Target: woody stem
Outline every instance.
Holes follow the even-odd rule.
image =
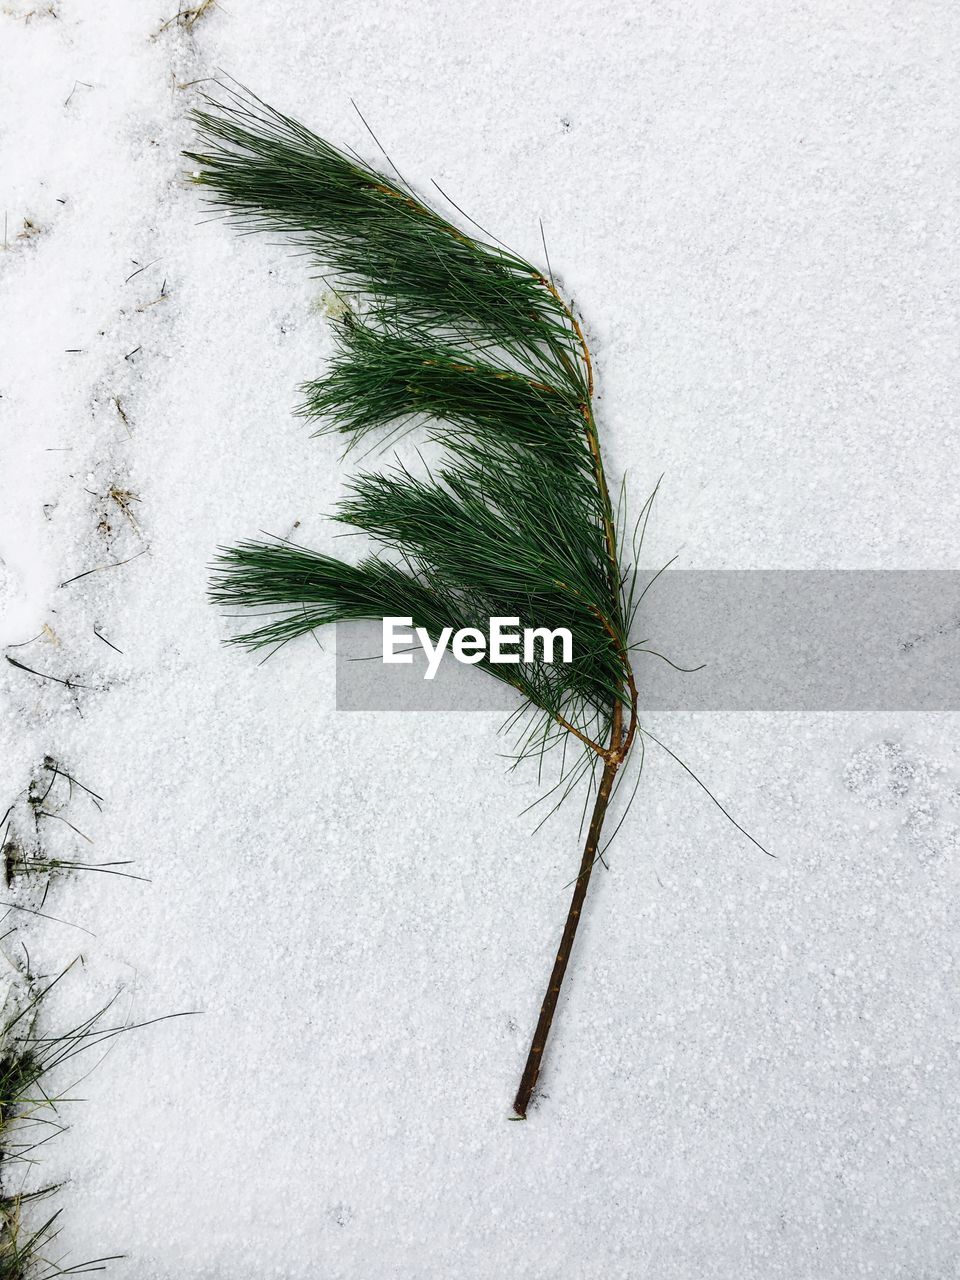
[[[561,988],[574,943],[592,871],[596,861],[601,831],[617,771],[621,761],[614,756],[605,763],[578,875],[562,936],[513,1108],[518,1118],[526,1118],[527,1108],[540,1072],[543,1055],[551,1028]]]
[[[605,762],[578,874],[561,939],[513,1108],[516,1117],[525,1119],[532,1094],[537,1082],[564,978],[574,944],[594,865],[597,860],[601,832],[616,776],[632,745],[637,723],[637,689],[624,643],[616,631],[611,631],[624,671],[625,692],[629,692],[629,722],[623,726],[623,707],[618,699],[613,706],[610,747],[605,751],[590,743]],[[591,402],[594,382],[590,354],[581,326],[552,283],[540,275],[540,282],[553,296],[566,314],[580,346],[586,375],[585,398],[581,411],[601,506],[602,525],[608,568],[611,599],[618,600],[620,592],[620,577],[613,514],[601,455],[597,430]]]

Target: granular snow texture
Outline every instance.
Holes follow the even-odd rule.
[[[219,643],[231,627],[204,600],[214,547],[265,530],[326,550],[336,546],[327,517],[344,480],[335,441],[311,439],[292,406],[331,352],[323,282],[273,237],[241,237],[205,214],[180,157],[199,83],[221,68],[333,140],[377,157],[352,96],[403,173],[427,192],[432,177],[481,224],[538,261],[542,216],[553,268],[584,314],[600,375],[600,423],[612,475],[625,471],[636,506],[665,472],[644,560],[701,568],[957,568],[960,10],[942,0],[605,4],[340,0],[224,0],[193,22],[158,0],[16,0],[0,13],[3,58],[0,418],[0,643],[30,668],[89,687],[73,689],[1,664],[0,812],[21,793],[48,754],[106,799],[101,814],[82,793],[50,799],[94,844],[47,818],[48,847],[89,861],[133,860],[148,883],[89,874],[56,880],[43,911],[70,924],[14,914],[37,970],[51,973],[82,952],[47,1017],[82,1017],[117,991],[123,1018],[200,1011],[120,1038],[64,1111],[73,1128],[41,1151],[43,1178],[67,1179],[59,1249],[72,1261],[125,1252],[111,1273],[135,1280],[556,1280],[656,1277],[660,1280],[940,1280],[960,1274],[957,967],[960,781],[955,715],[659,715],[648,724],[779,857],[773,862],[742,838],[681,769],[651,745],[637,799],[594,885],[544,1070],[542,1101],[526,1123],[506,1122],[579,857],[576,802],[533,836],[534,772],[506,773],[491,715],[336,714],[332,655],[307,638],[265,664]]]

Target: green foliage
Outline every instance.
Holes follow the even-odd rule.
[[[531,716],[522,732],[521,753],[542,751],[573,732],[594,761],[624,759],[636,729],[636,693],[628,657],[633,575],[620,570],[616,526],[603,469],[592,403],[593,373],[582,330],[549,275],[500,245],[465,233],[428,205],[400,178],[387,177],[248,95],[226,90],[194,114],[202,148],[188,154],[213,205],[248,230],[279,229],[333,275],[348,308],[337,328],[338,353],[327,375],[304,386],[303,414],[354,443],[377,431],[384,446],[415,424],[441,447],[442,462],[418,476],[405,465],[358,477],[334,518],[371,535],[376,552],[356,566],[279,541],[247,542],[221,552],[215,568],[211,597],[222,605],[258,611],[258,622],[235,640],[253,647],[279,645],[329,622],[407,614],[434,636],[442,626],[484,626],[491,616],[517,616],[521,626],[568,627],[573,637],[573,663],[480,664],[518,689]]]
[[[44,1280],[104,1271],[116,1255],[65,1266],[53,1255],[59,1235],[59,1210],[44,1216],[31,1207],[61,1189],[56,1184],[25,1191],[24,1180],[35,1178],[35,1151],[65,1129],[62,1109],[75,1099],[71,1091],[77,1082],[68,1067],[79,1054],[105,1049],[117,1035],[152,1023],[111,1025],[108,1019],[120,993],[79,1023],[51,1034],[45,1031],[47,998],[78,961],[74,962],[48,981],[32,975],[26,947],[22,947],[25,965],[0,952],[0,961],[14,979],[5,995],[4,1016],[0,1018],[0,1280]],[[54,875],[79,870],[130,876],[116,869],[126,862],[92,864],[54,855],[48,848],[45,819],[56,819],[80,838],[88,839],[63,813],[75,796],[82,796],[99,811],[104,798],[78,780],[58,761],[47,755],[27,787],[16,797],[0,821],[4,874],[7,888],[13,890],[16,899],[5,903],[7,914],[23,912],[44,919],[58,919],[29,905],[31,887],[43,908]],[[4,933],[0,941],[17,933],[15,925]]]
[[[55,1184],[28,1191],[9,1191],[12,1168],[32,1165],[31,1155],[45,1140],[63,1130],[58,1108],[68,1099],[51,1091],[51,1075],[81,1052],[104,1045],[125,1028],[103,1025],[109,1004],[73,1028],[56,1035],[37,1035],[35,1025],[39,1008],[51,990],[72,966],[45,985],[32,984],[32,994],[22,1009],[9,1017],[0,1030],[0,1167],[4,1191],[0,1195],[0,1280],[52,1280],[56,1277],[102,1271],[117,1255],[64,1268],[48,1255],[58,1236],[59,1209],[28,1229],[23,1222],[23,1208],[60,1190]]]

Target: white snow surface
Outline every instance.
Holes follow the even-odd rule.
[[[122,1252],[110,1273],[133,1280],[499,1280],[944,1278],[960,1275],[957,968],[960,778],[956,715],[661,715],[649,724],[779,857],[750,846],[671,759],[650,748],[638,798],[594,886],[542,1075],[543,1096],[525,1124],[507,1120],[579,857],[576,802],[532,836],[535,775],[504,771],[494,716],[337,714],[332,655],[305,638],[266,663],[220,644],[231,625],[205,602],[207,567],[216,545],[265,530],[332,549],[328,514],[344,482],[338,447],[293,416],[297,384],[320,373],[331,349],[320,281],[274,237],[242,237],[207,216],[184,174],[196,83],[222,69],[331,139],[377,157],[352,97],[403,172],[427,192],[432,177],[481,224],[538,261],[542,216],[553,268],[584,314],[599,371],[601,427],[609,465],[639,503],[665,472],[646,555],[698,568],[957,568],[960,10],[945,0],[737,0],[583,4],[345,0],[224,0],[187,31],[160,0],[12,0],[0,13],[3,72],[0,160],[6,232],[0,263],[0,642],[22,663],[93,687],[76,691],[1,664],[0,811],[24,790],[48,754],[105,798],[102,814],[79,792],[61,811],[95,843],[48,819],[49,847],[90,861],[133,859],[148,883],[86,873],[56,880],[43,910],[70,924],[14,914],[36,971],[51,973],[82,953],[43,1017],[76,1021],[118,990],[122,1018],[200,1011],[120,1037],[64,1110],[73,1128],[42,1150],[42,1178],[66,1179],[59,1250],[72,1262]]]

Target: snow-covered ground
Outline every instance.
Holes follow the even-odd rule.
[[[222,68],[329,137],[373,155],[352,96],[408,178],[437,181],[482,224],[534,258],[543,217],[553,265],[585,315],[600,372],[602,430],[612,472],[627,468],[635,501],[666,473],[647,554],[691,567],[957,568],[960,10],[943,0],[606,4],[341,0],[223,0],[188,31],[159,0],[11,0],[0,13],[3,252],[0,256],[0,641],[21,663],[90,688],[70,689],[1,664],[0,812],[50,754],[107,800],[102,814],[78,794],[63,811],[95,844],[50,821],[52,848],[101,861],[132,858],[151,884],[86,874],[57,882],[43,910],[90,931],[25,916],[20,934],[41,972],[81,955],[49,1016],[90,1012],[122,983],[124,1016],[202,1011],[123,1037],[82,1086],[69,1133],[44,1149],[43,1177],[65,1178],[62,1243],[72,1261],[124,1251],[113,1274],[138,1280],[598,1278],[813,1280],[857,1276],[941,1280],[960,1273],[957,971],[960,773],[956,715],[657,715],[649,723],[780,857],[773,863],[744,841],[670,758],[650,752],[637,801],[595,886],[542,1079],[544,1099],[526,1124],[506,1122],[578,858],[575,805],[531,838],[532,775],[504,773],[492,715],[336,713],[332,655],[305,639],[265,665],[219,644],[228,624],[205,603],[206,569],[215,545],[264,529],[330,549],[329,512],[343,480],[333,440],[313,440],[290,409],[329,351],[321,285],[282,246],[206,221],[181,159],[196,82]]]

